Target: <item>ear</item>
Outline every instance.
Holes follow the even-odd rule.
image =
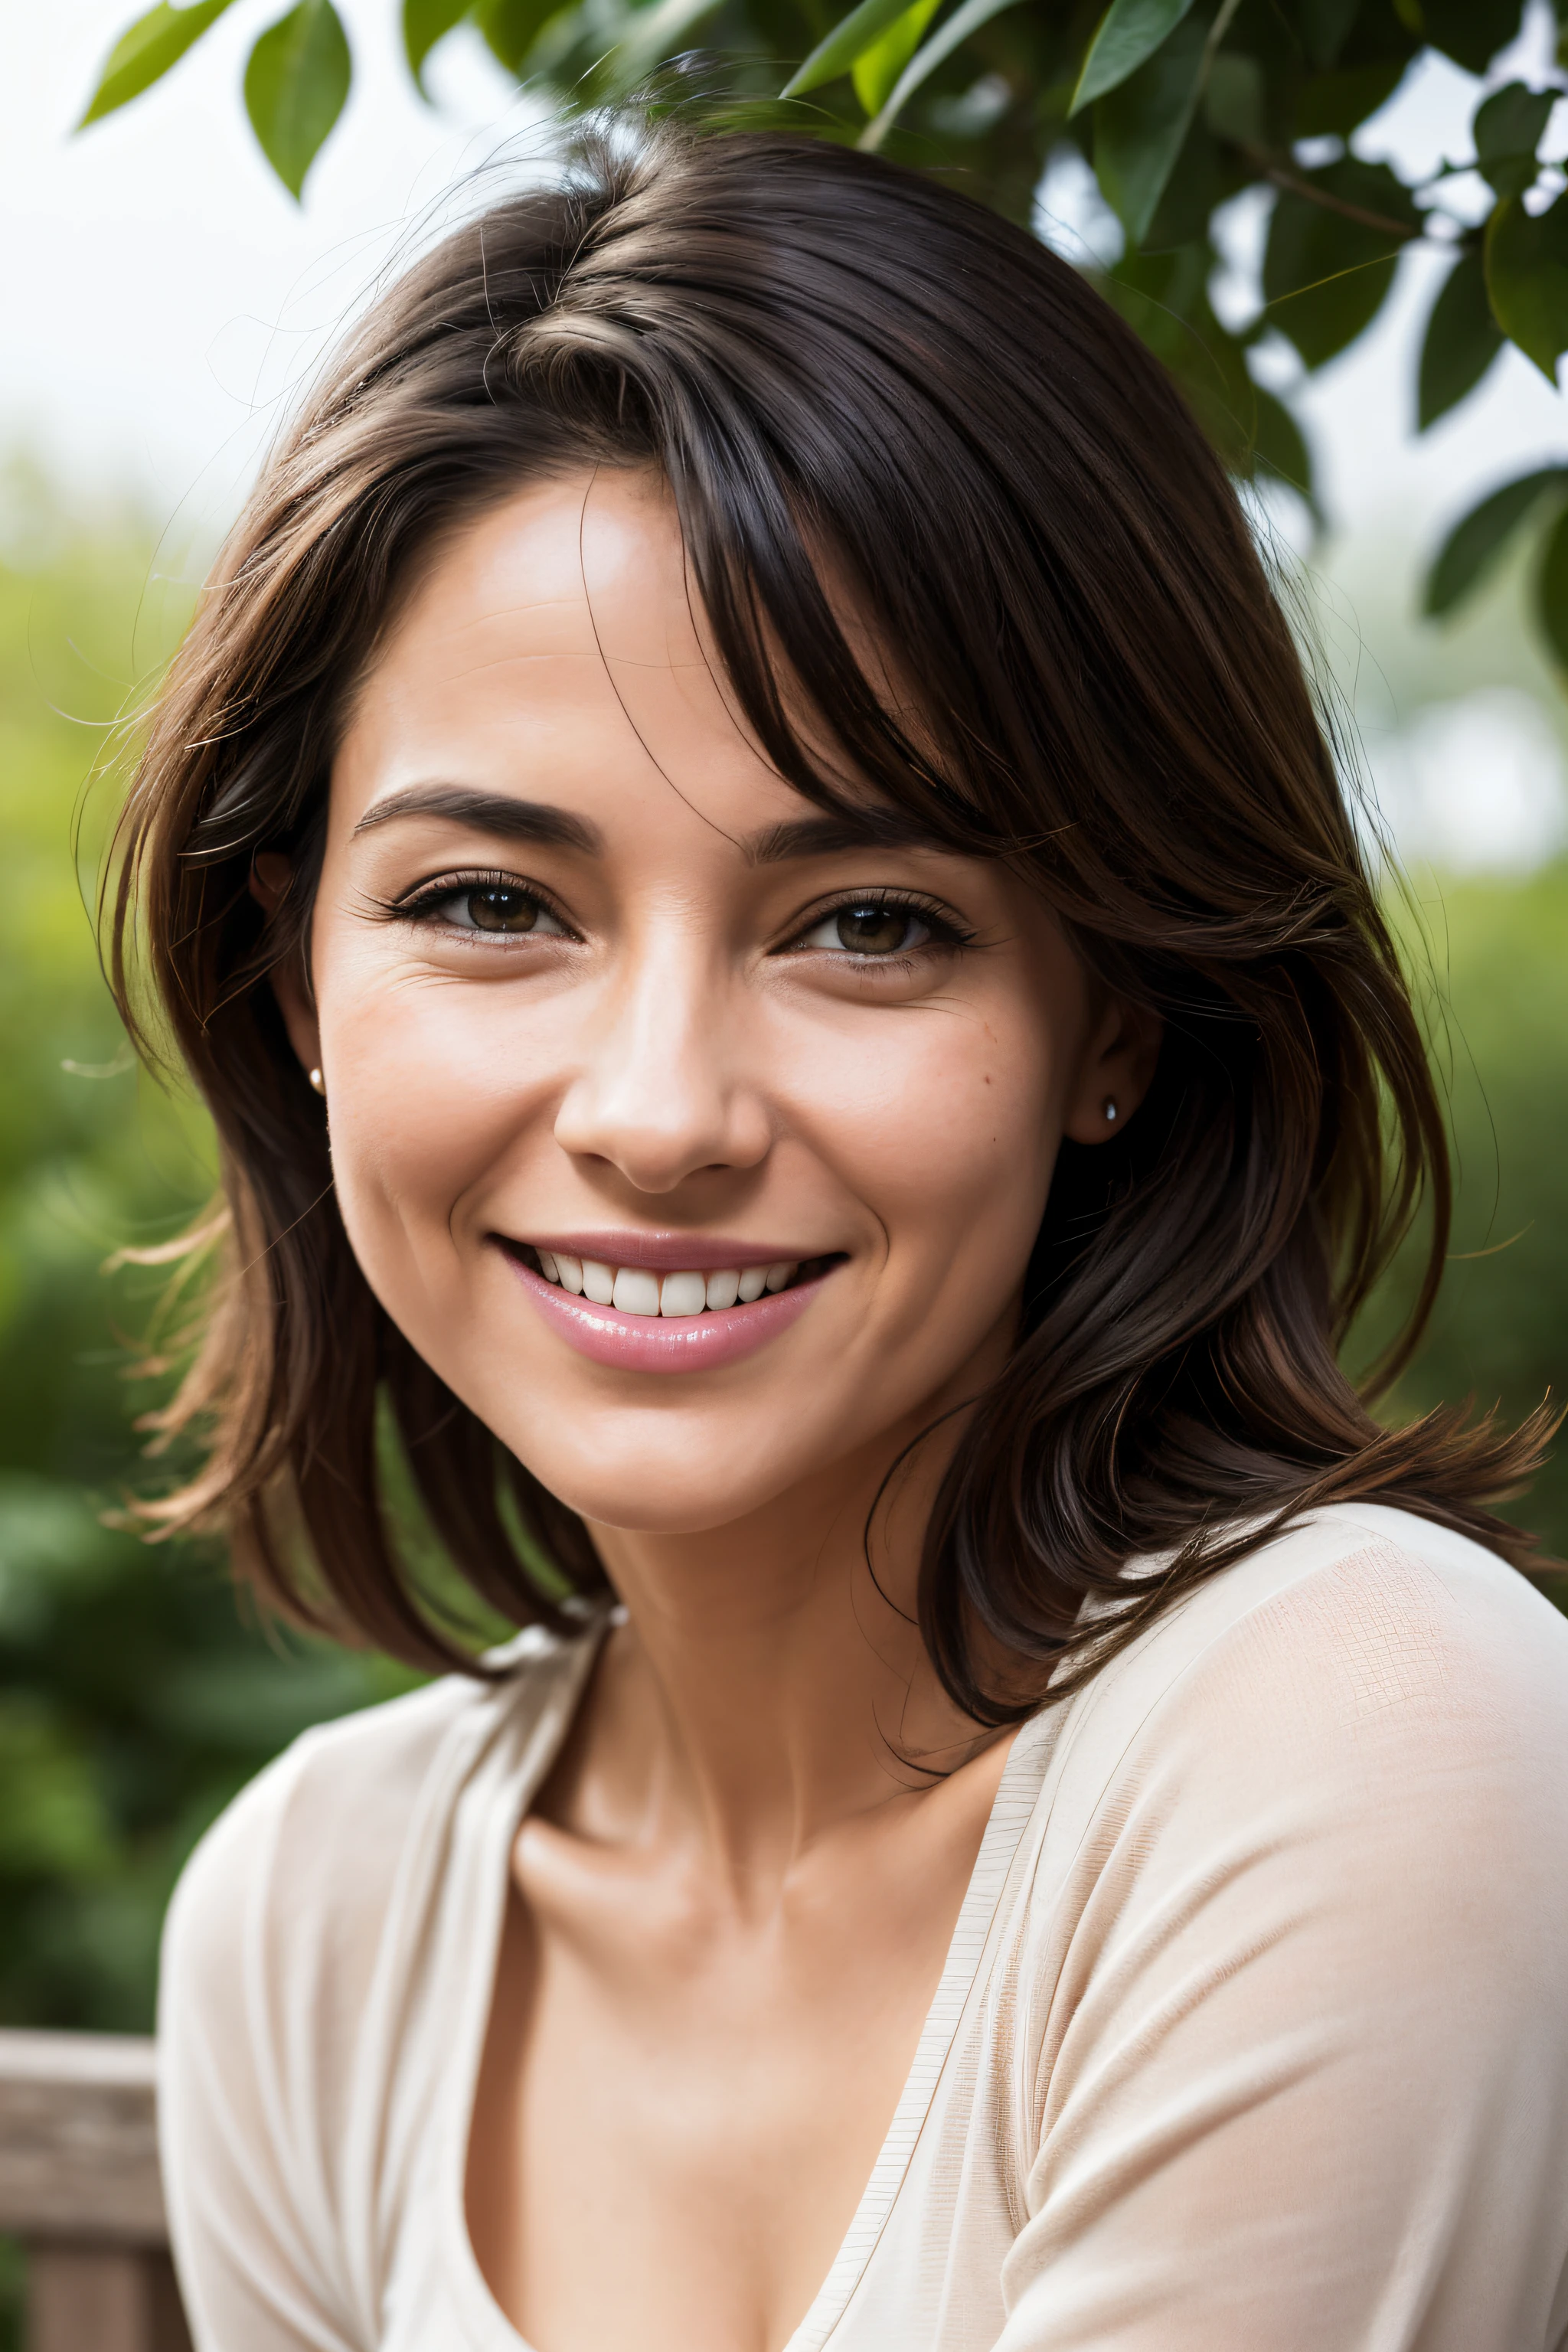
[[[1064,1131],[1070,1139],[1085,1145],[1103,1143],[1119,1135],[1142,1103],[1152,1077],[1163,1033],[1163,1020],[1148,1009],[1114,996],[1106,1002],[1087,1039],[1078,1076],[1068,1102]]]
[[[302,946],[275,963],[268,981],[281,1012],[289,1041],[301,1066],[307,1072],[321,1066],[320,1026],[307,973]],[[263,908],[269,924],[278,919],[289,894],[292,873],[289,858],[279,852],[258,852],[253,858],[249,884],[250,894]]]

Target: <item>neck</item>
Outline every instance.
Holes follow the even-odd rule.
[[[921,1535],[957,1432],[951,1423],[920,1445],[879,1502],[879,1491],[910,1432],[889,1433],[871,1454],[850,1459],[743,1521],[695,1535],[593,1530],[629,1622],[610,1645],[592,1708],[593,1771],[605,1812],[647,1838],[692,1840],[736,1890],[775,1880],[826,1830],[923,1789],[968,1758],[984,1735],[942,1692],[914,1622]]]

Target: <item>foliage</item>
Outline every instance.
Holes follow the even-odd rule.
[[[246,105],[256,137],[286,187],[298,200],[311,162],[338,119],[348,96],[352,69],[348,42],[331,0],[298,0],[300,4],[261,35],[251,50],[243,85]]]
[[[1427,1340],[1390,1404],[1395,1419],[1468,1398],[1517,1421],[1549,1392],[1568,1404],[1568,1232],[1563,1221],[1562,1138],[1568,1126],[1568,861],[1561,861],[1521,881],[1469,879],[1443,888],[1429,880],[1420,898],[1392,906],[1419,995],[1425,1000],[1435,1059],[1447,1097],[1457,1167],[1458,1202],[1448,1271]],[[1508,1513],[1539,1533],[1552,1556],[1568,1561],[1568,1452],[1560,1446],[1531,1493]],[[1351,1346],[1352,1360],[1369,1356],[1409,1299],[1415,1254],[1395,1266]]]
[[[0,565],[0,1022],[9,1047],[0,1070],[0,2021],[118,2029],[149,2026],[159,1925],[170,1884],[191,1843],[232,1792],[303,1725],[400,1686],[406,1678],[375,1660],[264,1633],[241,1617],[216,1551],[147,1546],[99,1516],[149,1471],[138,1456],[124,1334],[147,1323],[153,1275],[105,1276],[105,1261],[124,1245],[164,1238],[207,1193],[211,1166],[204,1126],[192,1110],[135,1076],[100,978],[70,843],[83,778],[127,689],[134,615],[149,602],[145,538],[126,524]],[[101,812],[89,796],[84,848],[90,850]]]
[[[1511,341],[1552,380],[1568,340],[1568,192],[1542,147],[1563,77],[1554,69],[1547,88],[1478,86],[1472,152],[1415,186],[1356,152],[1358,137],[1427,49],[1479,78],[1521,30],[1521,0],[1114,0],[1103,12],[1096,0],[865,0],[835,21],[818,0],[400,0],[404,52],[421,91],[431,50],[462,26],[477,31],[508,71],[572,109],[643,89],[712,120],[775,121],[950,169],[1024,220],[1051,160],[1069,152],[1088,161],[1126,239],[1123,257],[1105,273],[1105,289],[1177,376],[1226,460],[1240,475],[1285,480],[1312,503],[1310,454],[1283,404],[1257,380],[1250,357],[1268,338],[1283,337],[1310,373],[1348,350],[1381,311],[1406,248],[1436,246],[1453,257],[1427,315],[1419,365],[1418,429],[1426,430],[1474,392]],[[295,196],[348,96],[353,63],[331,0],[305,0],[258,35],[245,78],[246,104],[262,147]],[[1507,536],[1541,527],[1547,541],[1535,577],[1536,615],[1556,660],[1568,669],[1568,539],[1556,530],[1562,502],[1507,484],[1491,507],[1457,525],[1433,568],[1430,601],[1435,613],[1469,593]],[[82,115],[84,125],[135,98],[171,68],[235,0],[160,1],[120,39]],[[1209,302],[1226,205],[1249,190],[1270,207],[1265,254],[1251,318],[1224,326]],[[1480,185],[1490,207],[1478,223],[1464,194]]]

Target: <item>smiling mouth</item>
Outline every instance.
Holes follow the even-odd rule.
[[[749,1306],[813,1280],[843,1261],[843,1252],[806,1258],[734,1263],[724,1266],[677,1268],[665,1272],[641,1265],[620,1264],[538,1244],[504,1240],[501,1246],[512,1259],[571,1296],[582,1297],[594,1306],[637,1317],[688,1320]]]

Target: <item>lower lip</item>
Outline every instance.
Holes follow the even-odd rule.
[[[567,1292],[509,1255],[508,1261],[540,1311],[569,1345],[592,1360],[623,1370],[660,1373],[700,1371],[725,1366],[752,1353],[790,1327],[807,1307],[826,1277],[826,1273],[752,1303],[688,1317],[668,1318],[627,1314]]]

